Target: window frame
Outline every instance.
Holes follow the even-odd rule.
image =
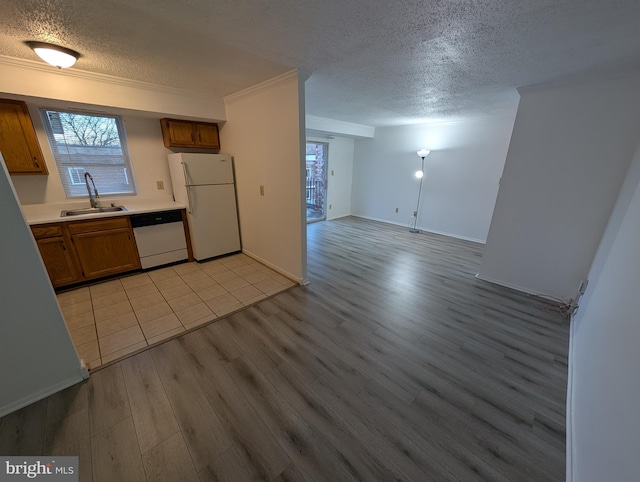
[[[67,169],[68,175],[69,173],[70,183],[73,185],[84,185],[85,183],[82,179],[81,181],[81,176],[84,176],[84,172],[86,172],[86,168],[79,166],[68,166]],[[74,171],[78,178],[78,182],[74,179],[72,171]],[[80,170],[84,171],[81,173],[78,171]]]
[[[98,186],[99,197],[114,197],[137,196],[137,189],[124,126],[124,120],[120,115],[94,111],[52,107],[40,107],[39,109],[48,143],[53,156],[63,189],[67,199],[77,199],[89,197],[85,189],[73,192],[71,188],[85,185],[84,181],[76,183],[73,178],[72,169],[84,169],[84,172],[91,172],[91,163],[73,162],[71,155],[65,155],[60,148],[67,148],[66,139],[64,144],[58,143],[54,135],[54,129],[49,119],[48,112],[54,112],[60,114],[66,114],[114,119],[118,137],[121,156],[124,162],[112,165],[120,167],[126,185],[130,186],[130,190],[114,189],[114,183],[108,184],[109,188],[105,189],[104,180],[92,173],[97,183],[103,183],[102,189]],[[96,168],[94,172],[100,168],[108,168],[112,163],[100,162],[93,163]],[[71,162],[63,162],[64,158]]]

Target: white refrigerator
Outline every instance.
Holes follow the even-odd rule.
[[[234,178],[233,159],[228,155],[189,153],[168,154],[169,165],[175,201],[187,206],[188,219],[194,258],[199,261],[241,250]]]

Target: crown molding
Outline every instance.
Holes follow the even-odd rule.
[[[306,114],[305,118],[306,130],[349,137],[356,137],[373,138],[375,134],[375,127],[367,125],[338,120],[333,119],[310,114]]]
[[[206,93],[173,87],[159,85],[146,82],[122,78],[105,74],[91,72],[75,69],[59,69],[45,64],[41,62],[0,55],[0,66],[4,65],[34,71],[65,77],[85,80],[121,86],[131,88],[167,94],[200,98],[219,98]]]
[[[262,82],[237,92],[228,95],[223,97],[224,103],[229,104],[255,94],[261,91],[267,90],[279,84],[295,79],[299,78],[297,69],[294,69]]]

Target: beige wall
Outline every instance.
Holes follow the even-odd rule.
[[[0,56],[0,93],[5,93],[43,98],[123,109],[135,110],[150,113],[156,113],[160,118],[165,114],[222,121],[226,118],[222,99],[178,89],[164,87],[71,69],[67,70],[59,70],[41,63],[15,59]]]
[[[221,130],[222,152],[233,154],[235,161],[243,250],[299,282],[306,282],[306,225],[304,207],[303,179],[304,117],[301,109],[304,103],[303,85],[294,72],[279,77],[243,92],[226,98],[227,122]],[[260,186],[264,186],[264,196],[260,192]]]
[[[171,182],[166,157],[171,151],[164,147],[160,127],[159,118],[126,113],[123,117],[126,138],[137,190],[137,197],[151,198],[171,196]],[[67,201],[60,179],[56,164],[45,133],[39,110],[40,107],[64,108],[65,104],[56,101],[35,99],[17,96],[11,96],[27,101],[36,132],[49,172],[49,176],[13,176],[12,180],[21,203],[26,204],[58,203]],[[107,112],[117,115],[123,113],[117,109],[106,109],[99,106],[74,104],[74,106],[90,111]],[[156,181],[163,181],[165,190],[157,190]]]
[[[223,99],[178,89],[170,88],[75,70],[57,70],[37,62],[24,61],[0,56],[0,97],[24,100],[29,106],[31,115],[49,171],[49,176],[13,176],[12,180],[22,204],[32,204],[62,202],[66,200],[38,111],[38,107],[75,108],[121,115],[123,119],[139,197],[163,197],[172,195],[166,156],[170,151],[164,147],[158,120],[163,117],[176,117],[224,122],[226,117]],[[160,180],[164,182],[165,191],[158,191],[155,184]]]

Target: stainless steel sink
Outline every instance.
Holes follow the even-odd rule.
[[[115,212],[124,211],[128,210],[123,206],[110,206],[108,207],[95,207],[66,210],[61,211],[61,217],[83,215],[101,213]]]

